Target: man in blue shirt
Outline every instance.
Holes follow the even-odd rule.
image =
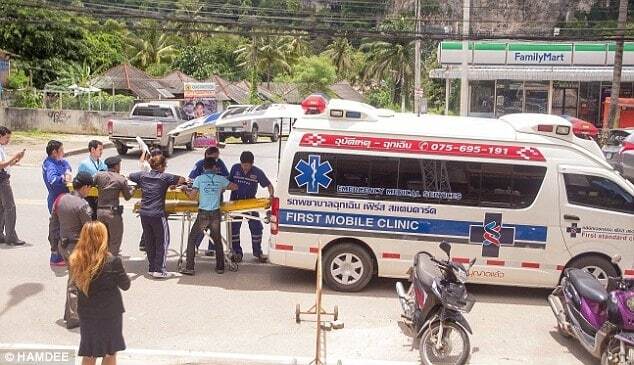
[[[62,142],[54,140],[50,140],[47,145],[46,150],[48,156],[44,161],[42,167],[42,174],[45,185],[48,191],[47,204],[49,213],[51,213],[55,199],[61,194],[68,193],[68,189],[66,183],[70,181],[72,169],[69,163],[64,158],[64,151]],[[49,229],[49,241],[51,248],[50,264],[54,266],[65,266],[64,258],[58,253],[59,232]]]
[[[105,163],[101,158],[103,151],[103,142],[96,140],[91,140],[88,145],[89,156],[83,160],[82,160],[77,169],[77,173],[84,172],[88,173],[94,177],[98,172],[103,171],[108,171],[107,167]]]
[[[187,275],[194,275],[195,255],[195,248],[198,243],[197,238],[205,229],[209,229],[211,238],[215,244],[216,256],[216,266],[215,271],[219,274],[224,273],[224,251],[222,246],[221,231],[220,197],[224,189],[231,190],[236,190],[238,187],[234,184],[229,182],[225,177],[215,173],[217,161],[211,157],[207,157],[204,161],[204,173],[196,178],[193,183],[193,189],[186,191],[192,200],[198,196],[199,206],[197,217],[193,225],[189,235],[185,268],[180,270],[181,273]]]
[[[222,176],[226,177],[230,174],[225,164],[219,157],[219,149],[216,147],[208,147],[205,151],[204,158],[196,162],[194,167],[190,173],[189,177],[192,181],[199,176],[203,174],[205,170],[203,165],[206,158],[213,158],[216,162],[215,173]],[[207,251],[206,256],[214,256],[214,247],[213,242],[209,242]],[[199,246],[203,238],[202,232],[194,238]],[[222,201],[222,194],[221,196],[221,203]]]
[[[248,151],[244,151],[240,157],[240,164],[235,164],[232,168],[229,174],[229,180],[237,185],[238,189],[232,192],[230,196],[231,201],[255,198],[259,185],[267,188],[271,199],[274,195],[274,190],[273,186],[262,170],[254,166],[254,156],[252,152]],[[253,255],[262,263],[266,262],[267,258],[262,254],[261,245],[263,228],[262,224],[259,220],[249,219],[248,222],[252,238]],[[231,259],[236,262],[242,262],[243,253],[240,242],[240,231],[242,220],[232,222],[232,244],[234,255]],[[260,217],[257,212],[245,213],[256,217]]]
[[[85,172],[94,178],[97,173],[107,171],[108,169],[105,163],[101,158],[103,151],[103,142],[96,140],[91,140],[88,145],[89,156],[83,160],[81,162],[77,169],[77,173]],[[92,218],[93,220],[97,219],[96,213],[98,208],[97,197],[86,197],[85,199],[89,204],[92,210]]]
[[[205,151],[204,158],[196,162],[194,167],[189,174],[189,178],[193,180],[197,177],[201,175],[205,172],[204,167],[204,162],[206,158],[210,157],[214,159],[216,163],[217,174],[223,176],[228,177],[229,173],[225,164],[219,157],[219,149],[216,147],[208,147]]]

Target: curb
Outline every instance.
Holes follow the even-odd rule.
[[[79,148],[66,151],[64,153],[65,156],[72,156],[81,154],[85,153],[89,153],[85,150],[88,149],[85,147],[81,147],[83,148]],[[112,148],[114,147],[114,143],[110,142],[104,142],[103,144],[103,148],[105,149]]]

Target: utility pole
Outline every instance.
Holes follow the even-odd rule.
[[[415,56],[415,65],[414,70],[415,74],[414,87],[414,113],[420,113],[420,104],[422,95],[421,84],[421,34],[420,23],[421,11],[420,0],[415,0],[415,4],[416,24],[415,23],[416,31]]]
[[[618,27],[616,33],[616,45],[614,61],[614,65],[609,112],[607,119],[607,123],[603,122],[603,136],[607,136],[607,129],[617,127],[618,105],[618,100],[620,92],[620,88],[622,68],[625,29],[627,16],[628,0],[620,0],[618,19]]]
[[[471,0],[463,0],[463,22],[462,29],[463,33],[462,50],[462,66],[461,77],[460,100],[460,116],[466,116],[468,111],[469,94],[468,79],[468,61],[469,51],[468,42],[470,31],[470,12]]]

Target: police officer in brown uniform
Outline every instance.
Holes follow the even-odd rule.
[[[132,197],[132,192],[126,178],[120,174],[121,158],[117,156],[106,158],[105,163],[109,171],[103,172],[98,172],[94,179],[95,185],[98,189],[98,200],[97,219],[106,225],[108,232],[108,244],[110,253],[115,256],[119,255],[123,234],[123,222],[122,218],[123,206],[119,205],[119,198],[121,194],[127,201]]]
[[[51,237],[51,232],[58,232],[61,239],[59,243],[59,251],[63,255],[65,262],[69,262],[68,260],[78,240],[84,224],[91,220],[92,212],[88,202],[84,199],[89,193],[93,180],[92,176],[86,172],[79,172],[73,180],[73,192],[59,194],[53,203],[49,229],[49,237]],[[69,275],[66,294],[66,300],[64,318],[67,328],[73,328],[79,326],[79,318],[77,312],[77,298],[78,292]]]

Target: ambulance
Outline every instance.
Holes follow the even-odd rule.
[[[492,119],[397,113],[356,102],[341,100],[329,100],[314,94],[302,102],[306,114],[297,121],[282,155],[271,219],[270,262],[279,265],[310,270],[316,270],[318,252],[321,248],[324,280],[332,289],[343,291],[362,291],[374,276],[405,278],[416,253],[423,250],[442,256],[437,243],[446,240],[452,244],[452,261],[465,263],[476,257],[476,263],[469,273],[469,282],[530,287],[555,287],[566,267],[585,268],[604,282],[608,276],[634,276],[634,186],[615,171],[606,161],[596,143],[575,137],[569,121],[557,116],[540,114],[514,114]]]

